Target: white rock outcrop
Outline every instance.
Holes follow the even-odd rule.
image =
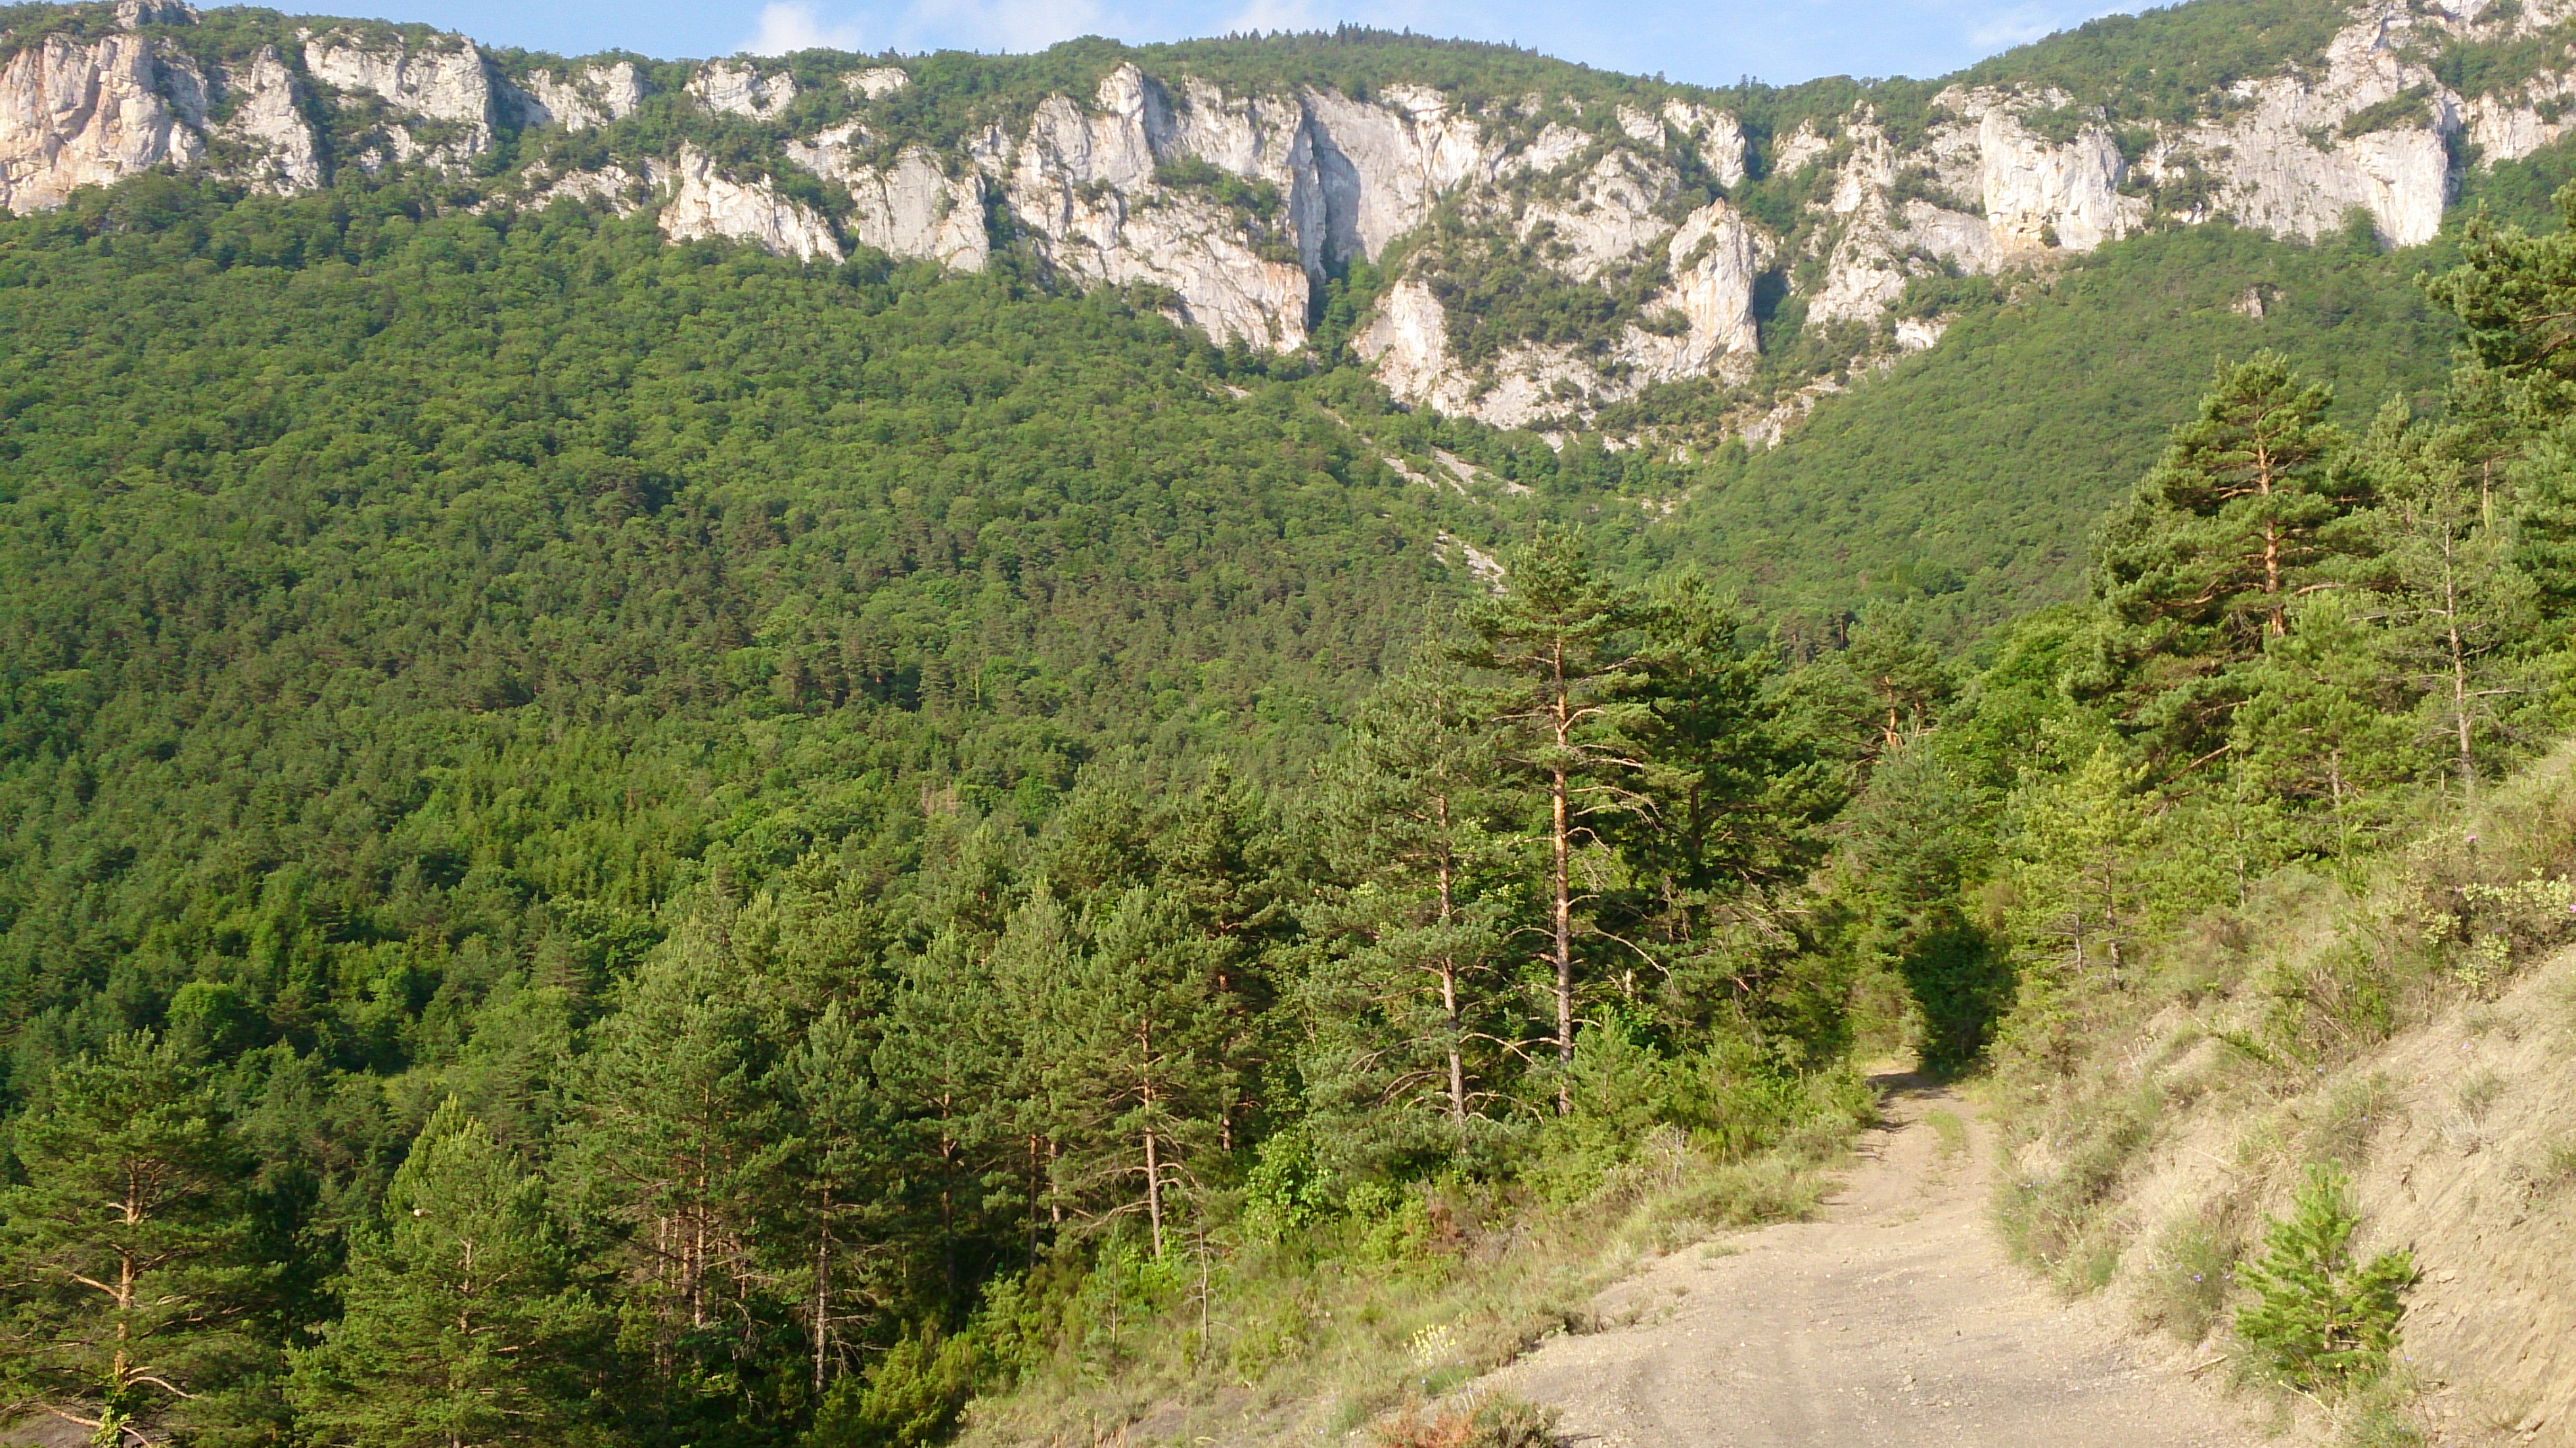
[[[1102,81],[1091,112],[1058,95],[1040,103],[1007,181],[1007,203],[1051,267],[1081,282],[1159,286],[1173,293],[1173,315],[1218,337],[1283,352],[1303,345],[1311,293],[1308,273],[1301,263],[1262,254],[1227,207],[1191,190],[1157,186],[1154,175],[1161,158],[1178,154],[1179,129],[1163,89],[1128,64]]]
[[[2051,245],[2082,253],[2135,230],[2145,220],[2146,202],[2119,192],[2127,168],[2117,145],[2103,125],[2087,125],[2071,140],[2054,146],[2029,134],[2008,107],[1995,105],[1984,108],[1977,127],[1980,191],[1995,248],[2007,254]]]
[[[243,178],[262,190],[277,194],[291,194],[320,186],[323,175],[315,137],[298,103],[294,79],[282,57],[273,48],[263,46],[245,67],[224,78],[222,90],[236,102],[231,117],[215,131],[216,138],[233,143],[248,159]]]
[[[60,206],[78,186],[108,185],[161,165],[190,165],[203,155],[208,86],[195,65],[155,40],[133,35],[112,35],[88,43],[53,34],[20,49],[0,72],[0,205],[18,213]]]
[[[733,61],[715,61],[706,65],[687,83],[687,92],[712,111],[739,115],[758,120],[768,119],[783,111],[798,95],[794,78],[783,71],[763,79],[751,66]]]
[[[1354,341],[1354,348],[1394,396],[1416,404],[1428,404],[1450,411],[1460,410],[1466,401],[1465,380],[1451,364],[1445,310],[1429,286],[1417,279],[1405,279],[1388,288],[1371,314],[1367,326]]]
[[[573,131],[603,126],[632,114],[641,104],[645,95],[641,77],[631,62],[621,60],[607,65],[596,65],[560,75],[542,68],[530,72],[520,100],[524,125],[560,125]]]
[[[946,174],[936,156],[923,147],[906,147],[890,166],[870,167],[858,158],[865,143],[865,130],[854,121],[785,146],[789,158],[819,175],[845,184],[853,202],[846,228],[853,240],[900,258],[933,260],[958,271],[981,271],[991,252],[985,214],[986,192],[983,176],[971,169],[954,178]]]
[[[131,31],[147,25],[194,25],[200,20],[199,12],[183,0],[117,0],[115,7],[116,22],[121,29]]]
[[[375,95],[397,111],[442,123],[456,133],[451,137],[424,142],[409,124],[394,123],[386,127],[396,161],[457,165],[491,148],[496,124],[496,86],[482,53],[470,39],[445,37],[453,42],[414,50],[401,42],[380,42],[348,32],[334,32],[307,41],[304,54],[307,75],[344,93],[343,105],[356,95]]]
[[[1565,198],[1534,200],[1522,210],[1516,229],[1522,245],[1539,245],[1549,254],[1561,249],[1567,254],[1549,257],[1555,267],[1575,280],[1591,281],[1612,267],[1640,255],[1650,244],[1672,233],[1672,224],[1658,213],[1678,189],[1678,178],[1669,166],[1626,150],[1613,150],[1581,174]]]
[[[660,229],[675,242],[717,238],[747,241],[775,255],[838,262],[845,257],[828,221],[801,203],[780,197],[767,181],[745,182],[720,174],[708,153],[685,143],[672,164],[654,166],[654,183],[670,188],[659,218]]]
[[[1657,232],[1674,280],[1644,308],[1649,320],[1681,326],[1628,327],[1602,357],[1570,347],[1523,344],[1508,349],[1480,376],[1456,366],[1448,343],[1446,311],[1428,284],[1405,278],[1389,289],[1353,345],[1393,394],[1409,402],[1507,427],[1542,425],[1590,414],[1599,404],[1627,397],[1649,385],[1726,372],[1751,364],[1757,342],[1752,297],[1762,258],[1751,229],[1735,206],[1720,199],[1691,214],[1680,227]]]
[[[853,73],[843,78],[845,84],[854,92],[870,100],[880,100],[901,90],[910,84],[910,74],[899,67],[880,66]]]
[[[1830,238],[1823,283],[1809,300],[1807,319],[1820,323],[1875,323],[1905,288],[1909,276],[1895,242],[1890,195],[1896,174],[1896,156],[1882,129],[1864,118],[1845,127],[1847,147],[1825,210],[1833,220],[1818,239]]]
[[[1446,96],[1425,86],[1389,86],[1378,103],[1359,102],[1331,91],[1308,91],[1304,97],[1331,234],[1325,248],[1332,256],[1377,259],[1389,242],[1420,225],[1441,198],[1472,178],[1491,180],[1500,157],[1471,116],[1454,113]]]
[[[1652,383],[1706,374],[1727,356],[1750,358],[1756,350],[1757,332],[1752,300],[1760,268],[1760,255],[1749,226],[1735,206],[1720,199],[1692,213],[1664,244],[1674,281],[1647,309],[1677,314],[1688,326],[1678,335],[1652,334],[1632,326],[1626,334],[1621,358]]]
[[[2235,115],[2186,129],[2158,158],[2158,169],[2169,176],[2195,166],[2221,182],[2214,213],[2275,234],[2312,238],[2340,227],[2346,214],[2357,207],[2368,211],[2384,244],[2415,245],[2432,239],[2454,189],[2447,136],[2459,126],[2458,103],[2411,53],[2415,17],[2402,5],[2363,8],[2360,22],[2339,33],[2328,48],[2323,73],[2313,79],[2290,73],[2237,83]],[[2422,98],[2420,118],[2353,135],[2344,124],[2374,106],[2398,101],[2410,92]]]
[[[1291,96],[1268,96],[1232,100],[1213,85],[1195,78],[1182,81],[1171,116],[1173,131],[1167,144],[1179,153],[1244,179],[1268,184],[1280,196],[1283,212],[1277,219],[1294,241],[1300,265],[1318,281],[1337,254],[1329,252],[1329,222],[1314,138],[1303,107]]]
[[[1688,101],[1672,98],[1663,107],[1664,119],[1674,130],[1691,140],[1700,158],[1720,185],[1732,188],[1745,180],[1745,142],[1737,117]]]
[[[651,172],[641,175],[620,166],[612,165],[593,170],[577,170],[550,178],[532,178],[533,183],[518,203],[526,208],[539,208],[561,199],[602,204],[622,218],[652,203],[657,177]],[[666,182],[671,179],[666,168],[662,170],[660,179]]]

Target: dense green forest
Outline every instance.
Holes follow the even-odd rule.
[[[2142,235],[2013,286],[1949,279],[1944,342],[1827,404],[1785,447],[1692,461],[1484,430],[1396,410],[1357,367],[1220,350],[1118,290],[1066,296],[1006,255],[979,277],[876,257],[810,267],[579,207],[461,212],[438,178],[357,175],[293,200],[153,175],[0,230],[0,1435],[62,1428],[100,1443],[884,1445],[1115,1429],[1175,1401],[1250,1413],[1334,1391],[1351,1423],[1506,1357],[1541,1297],[1461,1316],[1517,1256],[1570,1261],[1638,1204],[1701,1223],[1793,1211],[1870,1103],[1865,1066],[1907,1052],[1936,1072],[2049,1061],[2143,951],[2282,868],[2347,869],[2466,799],[2576,723],[2576,382],[2553,327],[2576,291],[2576,199],[2547,157],[2496,171],[2435,248],[2383,256],[2358,235],[2300,248],[2214,227]],[[1394,460],[1454,449],[1503,485],[1427,488]],[[1315,1363],[1358,1341],[1394,1365],[1326,1382]]]

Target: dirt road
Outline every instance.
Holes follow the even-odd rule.
[[[1881,1127],[1865,1135],[1861,1163],[1819,1219],[1736,1235],[1662,1259],[1597,1302],[1596,1311],[1627,1326],[1551,1340],[1495,1377],[1497,1387],[1558,1408],[1573,1444],[1667,1448],[1932,1448],[2001,1445],[2010,1448],[2249,1448],[2263,1441],[2235,1410],[2178,1371],[2151,1368],[2087,1309],[2069,1306],[2007,1262],[1987,1218],[1993,1151],[1969,1107],[1939,1091],[1893,1077]]]

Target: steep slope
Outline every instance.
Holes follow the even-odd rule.
[[[1935,348],[1854,385],[1768,451],[1723,453],[1690,498],[1656,529],[1677,553],[1702,560],[1770,606],[1819,617],[1871,600],[1912,602],[1939,633],[1963,641],[2027,608],[2079,595],[2087,543],[2097,518],[2136,485],[2219,361],[2274,347],[2338,389],[2341,417],[2357,427],[2389,396],[2431,402],[2447,377],[2450,326],[2410,285],[2422,258],[2361,247],[2301,247],[2214,225],[2114,243],[2002,299],[1968,307]]]
[[[2105,1290],[2109,1305],[2209,1366],[2242,1351],[2225,1328],[2249,1297],[2237,1274],[2312,1162],[2347,1171],[2362,1221],[2356,1251],[2407,1246],[2424,1274],[2408,1295],[2392,1408],[2417,1436],[2368,1439],[2470,1445],[2576,1442],[2576,1372],[2563,1347],[2576,1327],[2576,1270],[2565,1247],[2576,1224],[2576,1119],[2563,1084],[2566,1049],[2576,1038],[2576,958],[2570,955],[2569,821],[2576,816],[2576,777],[2564,748],[2363,875],[2287,872],[2238,908],[2217,912],[2158,953],[2132,989],[2069,999],[2025,1043],[1999,1094],[2014,1119],[2000,1213],[2024,1254],[2075,1291]]]
[[[2218,363],[2271,347],[2337,390],[2338,419],[2355,428],[2392,396],[2435,408],[2451,362],[2452,323],[2424,298],[2417,279],[2453,265],[2457,224],[2474,213],[2539,231],[2559,225],[2551,196],[2576,175],[2576,146],[2563,142],[2470,176],[2443,237],[2388,254],[2357,232],[2308,246],[2222,225],[2173,229],[2116,242],[2003,290],[1972,282],[1951,293],[1958,319],[1929,351],[1852,380],[1772,449],[1720,451],[1681,506],[1649,530],[1662,549],[1712,567],[1768,606],[1793,612],[1828,632],[1834,615],[1872,601],[1911,603],[1929,628],[1962,642],[2023,609],[2076,596],[2094,521],[2135,486]]]
[[[55,216],[0,227],[0,914],[0,1008],[14,1020],[91,1009],[99,979],[158,996],[207,956],[251,948],[225,918],[336,919],[327,931],[282,925],[262,971],[358,971],[419,907],[496,941],[578,914],[576,952],[604,965],[716,844],[759,873],[821,847],[902,864],[946,812],[1044,818],[1082,761],[1126,748],[1165,758],[1215,747],[1254,773],[1310,758],[1333,718],[1414,632],[1446,573],[1429,546],[1441,526],[1473,527],[1277,384],[1238,404],[1217,353],[1112,298],[1019,299],[991,278],[820,274],[749,252],[668,249],[648,224],[569,214],[545,226],[338,212],[318,198],[228,206],[146,179],[102,238]]]
[[[15,9],[0,45],[0,204],[19,211],[60,205],[72,190],[171,165],[289,192],[406,166],[446,175],[449,205],[530,207],[562,199],[655,212],[673,240],[730,237],[802,259],[836,261],[861,246],[972,271],[1006,248],[1067,285],[1144,287],[1172,317],[1258,351],[1303,349],[1343,278],[1353,281],[1345,338],[1397,397],[1504,427],[1584,428],[1604,406],[1671,383],[1714,394],[1691,429],[1642,413],[1619,422],[1628,437],[1776,439],[1838,375],[1930,345],[1950,317],[1928,285],[1959,274],[2014,274],[2164,224],[2219,220],[2302,241],[2338,232],[2354,212],[2389,246],[2430,241],[2463,175],[2554,142],[2570,78],[2567,21],[2551,7],[2328,6],[2308,0],[2211,0],[2086,30],[1990,61],[1950,81],[1715,91],[1585,71],[1489,47],[1444,46],[1370,33],[1137,48],[1083,41],[1027,58],[935,56],[890,63],[828,53],[694,65],[489,53],[459,35],[139,3]]]

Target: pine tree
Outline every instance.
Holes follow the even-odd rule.
[[[937,1298],[944,1310],[961,1304],[970,1292],[968,1239],[982,1236],[986,1213],[1014,1214],[1023,1180],[1012,1170],[1013,1110],[1019,1068],[1008,1018],[980,944],[949,930],[935,938],[888,1001],[868,1070],[883,1114],[881,1146],[903,1166],[887,1178],[884,1205],[912,1218],[900,1231],[935,1255],[938,1266]]]
[[[1230,1022],[1221,1057],[1233,1082],[1217,1126],[1220,1148],[1231,1151],[1237,1143],[1236,1118],[1260,1107],[1258,1097],[1269,1063],[1262,1023],[1279,997],[1273,956],[1293,932],[1295,921],[1287,905],[1291,871],[1281,856],[1289,837],[1262,794],[1220,762],[1211,765],[1200,787],[1157,815],[1151,846],[1154,888],[1181,901],[1209,945],[1210,993]]]
[[[1371,1155],[1459,1151],[1492,1087],[1486,1075],[1497,1046],[1517,1036],[1497,1016],[1503,1004],[1496,989],[1503,925],[1501,903],[1486,892],[1508,866],[1512,846],[1493,786],[1495,740],[1474,715],[1471,696],[1454,674],[1428,668],[1399,678],[1373,696],[1354,719],[1345,746],[1317,774],[1316,817],[1342,889],[1306,910],[1303,923],[1320,958],[1304,973],[1302,1012],[1309,1025],[1308,1094],[1329,1134],[1349,1135]],[[1443,1119],[1440,1130],[1423,1130],[1426,1113]]]
[[[2324,832],[2305,847],[2343,855],[2356,822],[2368,821],[2380,792],[2415,777],[2421,757],[2412,712],[2419,693],[2393,658],[2395,646],[2382,599],[2356,590],[2317,595],[2294,607],[2290,633],[2269,643],[2263,656],[2237,671],[2245,697],[2233,716],[2230,736],[2236,772],[2254,800],[2312,831],[2321,816]]]
[[[1631,806],[1602,820],[1601,834],[1618,852],[1620,885],[1601,892],[1596,923],[1621,944],[1615,977],[1626,1011],[1645,1012],[1651,985],[1667,1021],[1703,1028],[1712,1009],[1725,1008],[1760,1031],[1825,1044],[1817,1034],[1838,1031],[1839,1009],[1810,1010],[1838,988],[1803,971],[1818,962],[1787,948],[1805,929],[1780,899],[1824,853],[1814,828],[1843,801],[1845,774],[1817,757],[1814,736],[1783,708],[1770,655],[1739,647],[1740,619],[1732,603],[1696,576],[1664,578],[1640,596],[1637,663],[1612,694],[1619,707],[1603,720],[1612,752],[1635,763],[1623,779]]]
[[[2095,537],[2094,592],[2126,629],[2121,644],[2135,670],[2142,699],[2139,716],[2170,750],[2191,752],[2174,767],[2186,768],[2223,739],[2229,716],[2243,697],[2228,669],[2259,656],[2266,640],[2287,633],[2292,604],[2306,594],[2339,584],[2332,568],[2353,546],[2338,524],[2367,499],[2367,479],[2343,461],[2343,438],[2324,418],[2332,391],[2299,378],[2280,354],[2264,352],[2243,363],[2220,369],[2194,420],[2181,426],[2127,509],[2111,518]]]
[[[2462,370],[2496,394],[2482,412],[2532,425],[2576,411],[2576,332],[2568,320],[2576,315],[2576,185],[2561,188],[2555,198],[2564,226],[2535,236],[2481,214],[2470,217],[2462,237],[2461,262],[2426,287],[2432,298],[2460,319],[2470,366]]]
[[[242,1191],[251,1169],[203,1071],[174,1046],[137,1032],[52,1071],[12,1129],[19,1183],[0,1195],[0,1394],[15,1407],[89,1429],[98,1444],[156,1444],[222,1423],[269,1371],[275,1354],[255,1330],[254,1312],[268,1273],[250,1252],[252,1218]]]
[[[1602,579],[1574,539],[1546,532],[1512,556],[1502,594],[1473,601],[1459,613],[1474,642],[1450,650],[1451,660],[1496,680],[1485,714],[1502,733],[1501,757],[1508,767],[1538,788],[1549,857],[1543,891],[1548,909],[1546,961],[1552,972],[1558,1113],[1570,1112],[1577,1005],[1577,909],[1576,852],[1600,840],[1600,823],[1643,804],[1632,779],[1641,762],[1624,751],[1616,729],[1617,716],[1634,708],[1619,697],[1641,671],[1643,606],[1633,592]]]
[[[2311,1166],[2307,1181],[2295,1195],[2291,1216],[2269,1223],[2263,1259],[2242,1269],[2241,1280],[2259,1295],[2259,1303],[2238,1315],[2235,1330],[2269,1368],[2299,1387],[2348,1387],[2383,1373],[2396,1342],[2405,1293],[2419,1278],[2411,1253],[2402,1248],[2385,1251],[2365,1265],[2355,1262],[2350,1243],[2360,1221],[2350,1202],[2348,1182],[2339,1169]]]
[[[2065,737],[2059,746],[2073,761],[2064,771],[2036,769],[2008,803],[2008,858],[2016,899],[2010,916],[2016,933],[2045,958],[2061,961],[2078,981],[2099,968],[2114,985],[2121,982],[2126,952],[2148,907],[2141,873],[2155,849],[2154,801],[2141,789],[2142,768],[2127,761],[2113,744]]]
[[[618,993],[617,1009],[597,1027],[573,1080],[573,1107],[556,1157],[568,1191],[592,1226],[612,1239],[625,1274],[627,1308],[652,1324],[657,1366],[680,1380],[694,1354],[730,1359],[742,1333],[761,1320],[766,1271],[757,1251],[769,1213],[790,1210],[773,1188],[791,1136],[773,1077],[782,1034],[764,1004],[765,983],[734,960],[724,939],[725,911],[697,918],[642,966]]]
[[[1969,909],[1964,895],[1992,869],[1996,850],[1993,801],[1936,737],[1908,739],[1879,760],[1861,794],[1838,822],[1843,832],[1842,887],[1866,903],[1865,944],[1902,977],[1916,1002],[1924,1027],[1921,1053],[1925,1067],[1942,1072],[1967,1066],[1984,1051],[1996,1022],[2011,1003],[2014,983],[2006,953]]]
[[[605,1353],[605,1313],[569,1283],[565,1257],[543,1209],[542,1187],[452,1098],[425,1125],[385,1197],[383,1228],[356,1241],[337,1289],[345,1309],[315,1347],[295,1352],[290,1390],[303,1432],[315,1442],[357,1448],[456,1448],[565,1442],[576,1438],[588,1394],[578,1366]]]
[[[1936,650],[1923,640],[1910,611],[1884,606],[1865,613],[1850,630],[1845,647],[1820,656],[1795,672],[1788,681],[1789,702],[1815,718],[1814,729],[1827,749],[1864,767],[1932,725],[1939,710],[1956,693],[1957,681]]]
[[[2371,434],[2368,452],[2384,502],[2376,516],[2381,552],[2376,569],[2391,612],[2391,652],[2400,672],[2420,694],[2429,734],[2449,763],[2465,796],[2476,787],[2482,742],[2516,686],[2511,676],[2516,649],[2539,634],[2540,613],[2531,575],[2515,565],[2513,535],[2474,454],[2478,438],[2467,428],[2407,425],[2400,403],[2392,402]]]
[[[1055,1180],[1070,1208],[1099,1226],[1142,1213],[1153,1253],[1162,1256],[1193,1177],[1191,1159],[1215,1146],[1218,1124],[1231,1103],[1223,1053],[1231,1021],[1210,987],[1212,947],[1178,903],[1147,887],[1134,887],[1107,904],[1090,923],[1090,947],[1074,954],[1045,998],[1037,1040],[1059,1156]]]
[[[845,1330],[874,1286],[864,1268],[887,1226],[892,1184],[900,1166],[891,1156],[890,1104],[876,1086],[873,1058],[878,1040],[853,1012],[838,1001],[827,1004],[783,1063],[782,1072],[794,1108],[795,1132],[787,1162],[799,1199],[787,1216],[801,1236],[795,1255],[805,1275],[797,1295],[810,1335],[810,1383],[817,1402],[848,1365],[856,1335]]]

